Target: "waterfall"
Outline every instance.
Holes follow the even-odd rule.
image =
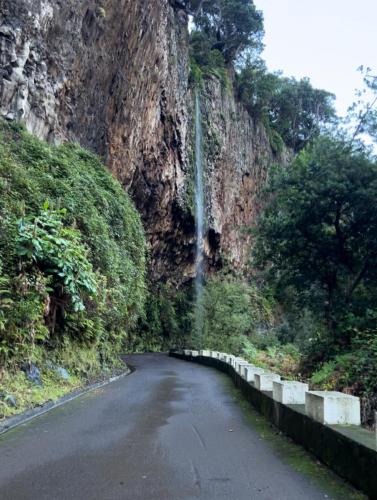
[[[203,268],[204,246],[204,200],[203,177],[202,129],[201,120],[200,100],[198,92],[196,92],[195,99],[195,213],[196,235],[195,286],[196,297],[195,324],[195,333],[201,336],[203,328]]]

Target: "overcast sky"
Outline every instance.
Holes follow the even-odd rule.
[[[377,0],[254,0],[255,5],[264,12],[265,24],[265,47],[264,57],[270,70],[283,70],[285,75],[300,78],[306,76],[310,78],[314,86],[333,92],[337,97],[336,105],[339,113],[343,114],[354,99],[354,90],[362,86],[362,79],[356,68],[362,65],[377,69]]]

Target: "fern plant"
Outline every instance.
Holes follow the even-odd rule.
[[[46,275],[52,276],[53,280],[52,284],[55,290],[61,287],[61,291],[69,296],[76,312],[85,310],[83,294],[96,295],[97,289],[96,276],[88,257],[88,248],[82,243],[80,232],[73,228],[64,226],[63,220],[66,210],[50,210],[47,201],[38,217],[32,216],[21,219],[18,224],[18,234],[16,242],[16,252],[26,266],[37,265],[42,272]]]

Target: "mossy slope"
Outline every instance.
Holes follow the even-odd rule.
[[[86,373],[111,366],[122,346],[135,336],[135,324],[144,311],[145,295],[145,238],[140,218],[129,197],[96,156],[74,144],[52,146],[31,136],[20,126],[0,121],[0,384],[6,370],[17,371],[24,363],[42,365],[47,359],[72,369],[72,375],[80,375],[80,370]],[[24,219],[35,221],[35,226],[41,225],[42,213],[45,221],[50,212],[55,219],[59,213],[68,238],[74,239],[75,251],[82,249],[77,259],[86,260],[86,268],[95,281],[95,292],[87,293],[83,286],[80,299],[84,306],[82,310],[75,308],[68,284],[48,267],[48,255],[44,260],[31,254],[27,259],[20,251],[20,225]],[[45,232],[63,258],[67,242],[52,234],[47,224]],[[48,321],[53,299],[57,303],[54,322]],[[83,359],[83,352],[89,353],[85,362],[80,364],[79,359]],[[40,242],[33,240],[36,249]]]

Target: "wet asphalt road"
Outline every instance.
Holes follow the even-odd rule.
[[[271,499],[318,499],[329,498],[306,477],[296,472],[280,460],[269,446],[246,422],[240,409],[224,385],[222,375],[211,369],[160,355],[127,356],[127,361],[137,369],[133,374],[65,405],[5,435],[0,438],[0,500],[108,499],[153,500],[225,499],[230,500]]]

